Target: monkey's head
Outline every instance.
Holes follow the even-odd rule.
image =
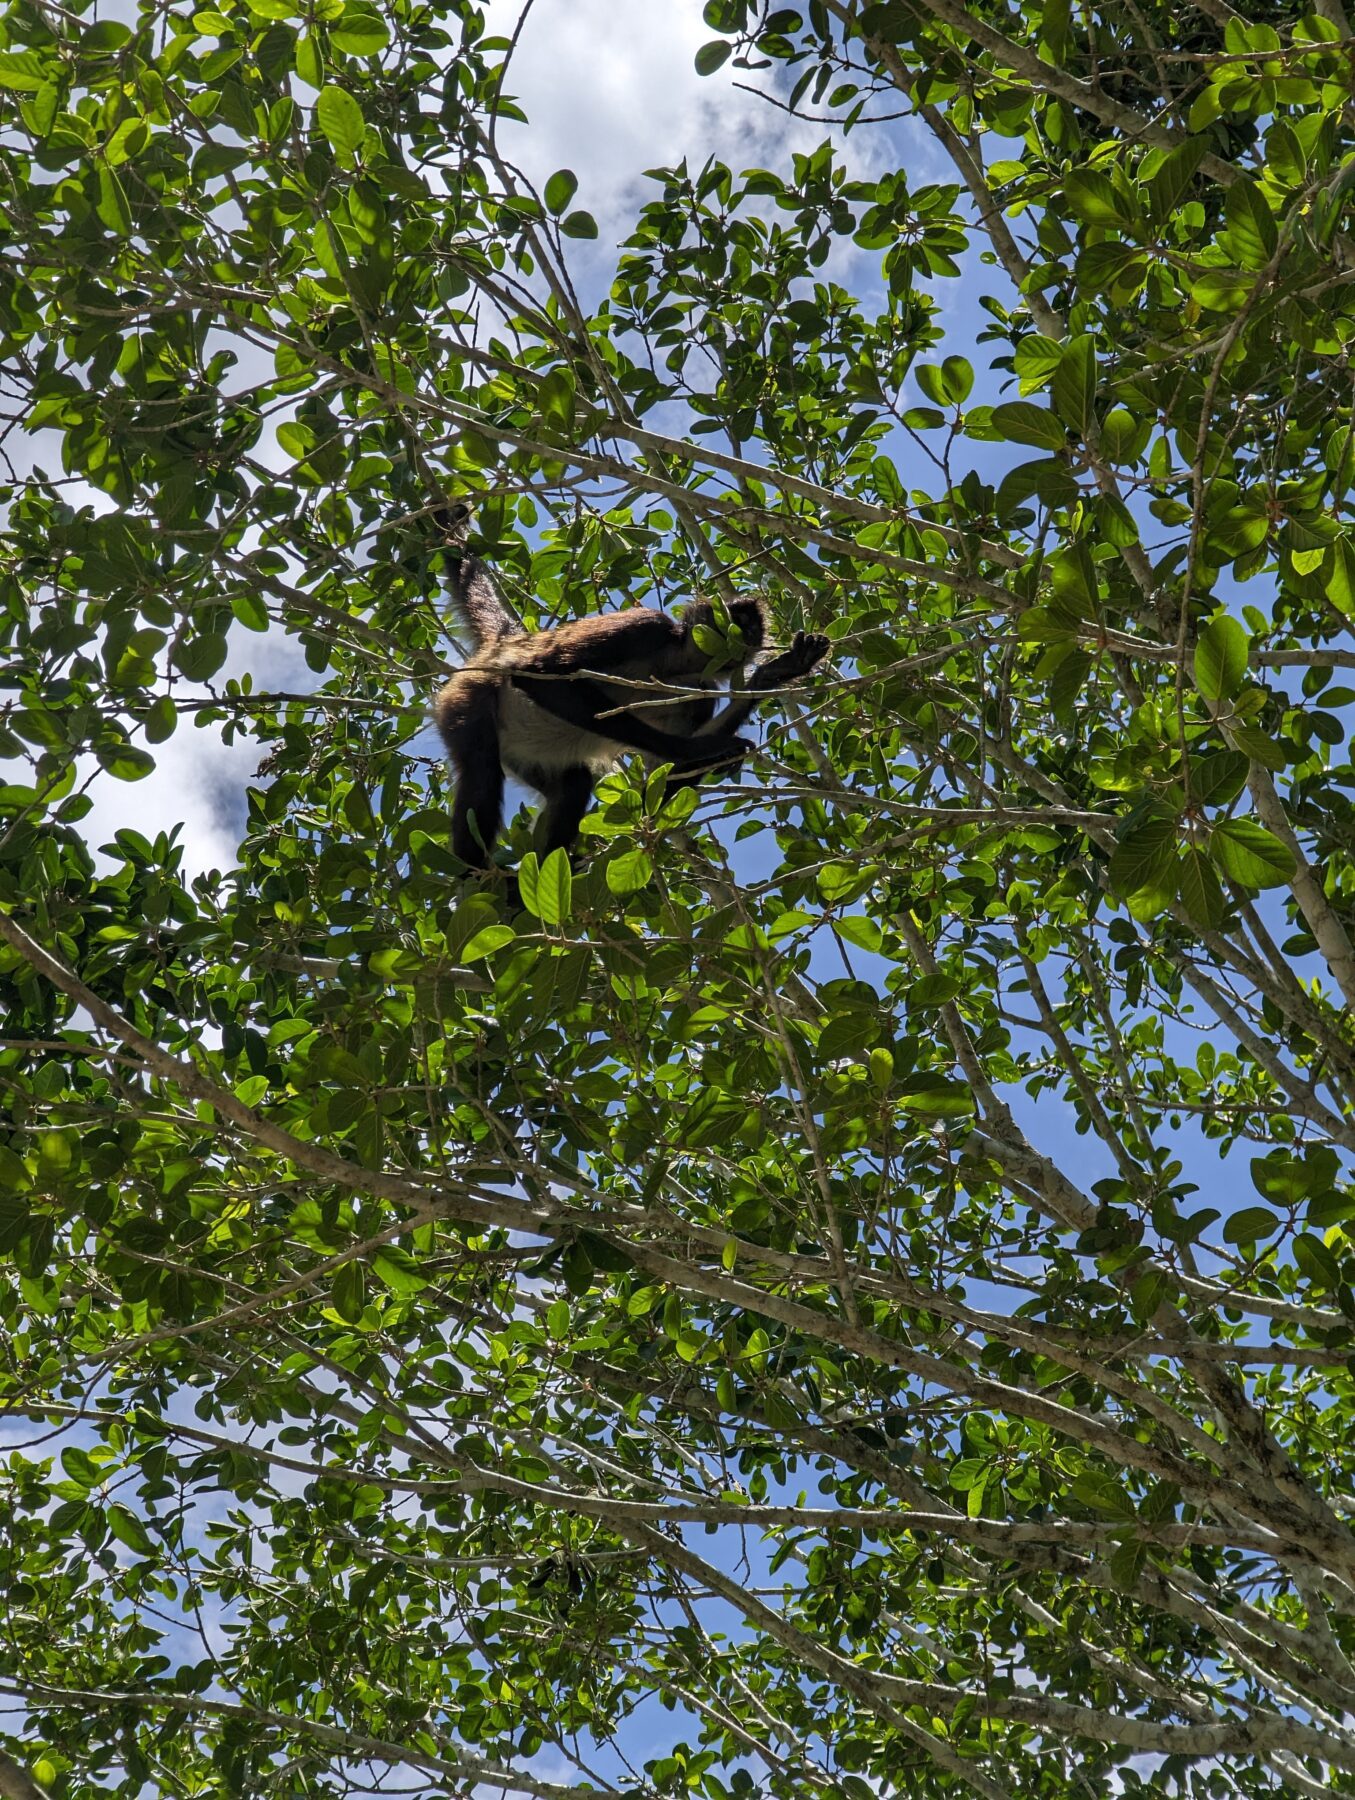
[[[471,509],[466,503],[447,500],[440,504],[436,504],[427,509],[433,525],[449,543],[463,544],[469,532]]]
[[[682,624],[687,637],[703,654],[724,668],[742,663],[747,655],[762,649],[767,633],[766,613],[762,601],[755,596],[740,596],[721,606],[707,599],[693,600],[682,614]],[[732,626],[741,642],[734,642],[728,630]]]

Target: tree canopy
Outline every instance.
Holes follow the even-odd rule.
[[[1340,0],[1114,4],[709,0],[699,73],[758,87],[797,136],[770,168],[694,161],[639,173],[625,240],[613,249],[569,168],[533,186],[515,165],[517,27],[465,0],[155,0],[104,18],[82,0],[18,0],[0,15],[0,501],[0,1509],[0,1795],[692,1794],[703,1798],[1355,1794],[1355,822],[1352,465],[1354,39]],[[435,515],[448,496],[473,503],[474,541],[531,627],[631,602],[762,593],[778,633],[828,631],[833,661],[773,712],[750,770],[668,801],[635,765],[605,782],[578,865],[535,855],[525,814],[505,841],[522,893],[456,862],[428,699],[455,663]],[[178,812],[126,804],[108,842],[95,802],[181,755],[186,741],[253,746],[259,773],[224,797],[238,851],[225,869],[185,870]]]

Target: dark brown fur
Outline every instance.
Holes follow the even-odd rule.
[[[454,854],[472,866],[486,867],[502,822],[504,770],[536,789],[546,801],[543,851],[572,845],[597,780],[630,748],[641,752],[651,764],[673,763],[676,786],[694,781],[711,769],[740,762],[751,746],[733,733],[758,703],[755,696],[806,672],[826,653],[827,640],[798,633],[794,647],[752,676],[753,696],[731,701],[715,716],[719,680],[743,670],[747,657],[763,647],[766,628],[762,604],[754,598],[734,600],[726,611],[744,646],[714,659],[694,641],[697,628],[716,628],[715,607],[695,601],[678,621],[648,607],[589,617],[534,634],[516,629],[482,562],[465,556],[450,569],[453,600],[477,645],[472,657],[438,694],[433,712],[458,778],[451,830]]]

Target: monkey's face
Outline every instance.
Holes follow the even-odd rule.
[[[762,648],[766,634],[765,612],[761,600],[741,596],[722,608],[705,599],[692,602],[682,615],[682,624],[689,639],[709,662],[718,669],[734,668],[742,664],[748,656]]]
[[[766,617],[762,602],[755,598],[741,598],[732,602],[727,609],[731,621],[737,628],[747,649],[751,651],[759,651],[763,646],[766,635]]]

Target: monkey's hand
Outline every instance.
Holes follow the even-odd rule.
[[[808,673],[824,658],[830,647],[830,641],[826,635],[797,631],[791,645],[778,656],[758,666],[753,673],[749,686],[756,691],[766,691],[784,686]]]

